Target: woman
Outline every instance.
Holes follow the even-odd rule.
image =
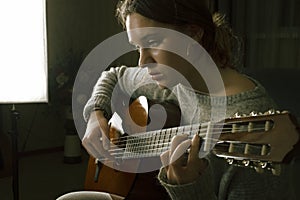
[[[124,93],[134,97],[143,95],[150,99],[175,102],[179,104],[183,115],[183,122],[188,123],[195,122],[194,110],[201,110],[200,116],[196,118],[196,122],[207,122],[212,118],[211,107],[226,104],[226,110],[225,117],[231,117],[235,112],[248,113],[254,110],[263,112],[276,106],[261,85],[256,81],[239,73],[236,69],[233,51],[235,38],[221,16],[216,14],[212,16],[205,0],[124,0],[118,4],[117,15],[127,32],[130,43],[136,46],[139,52],[139,68],[122,67],[112,68],[108,71],[103,73],[95,87],[91,98],[87,104],[84,111],[85,117],[88,122],[86,133],[82,141],[88,152],[95,157],[103,157],[114,158],[109,152],[108,120],[112,114],[110,103],[115,84]],[[268,174],[258,174],[254,170],[230,166],[222,159],[218,158],[212,154],[207,155],[203,158],[199,158],[198,152],[201,147],[202,139],[196,135],[190,140],[185,134],[172,138],[171,148],[160,156],[163,164],[158,176],[160,183],[166,190],[171,199],[294,199],[283,170],[281,177]],[[211,87],[206,83],[207,77],[203,77],[195,67],[184,58],[162,48],[178,41],[162,34],[158,36],[149,32],[140,30],[150,27],[164,28],[185,34],[192,38],[208,52],[217,65],[224,87]],[[108,194],[83,192],[64,195],[61,199],[103,199],[105,195],[109,198]],[[186,97],[194,93],[197,100],[197,107],[191,106],[185,102]],[[191,44],[186,47],[187,56],[198,53],[193,51],[195,45]],[[146,192],[140,199],[147,199],[148,195]],[[190,147],[189,155],[183,154]],[[197,55],[192,59],[200,59],[201,55]],[[208,77],[213,80],[217,77]],[[164,194],[162,198],[166,198]]]

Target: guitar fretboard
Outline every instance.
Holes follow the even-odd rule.
[[[262,120],[253,122],[249,122],[241,120],[241,121],[222,123],[214,123],[208,122],[206,123],[189,125],[157,130],[121,137],[117,143],[122,144],[111,149],[110,153],[118,159],[144,158],[149,157],[156,157],[160,155],[164,152],[169,149],[171,140],[174,136],[182,134],[187,134],[190,139],[196,134],[200,136],[203,140],[202,151],[209,151],[219,142],[218,146],[229,152],[237,151],[235,152],[262,152],[261,148],[266,148],[266,146],[260,145],[253,145],[249,148],[249,144],[238,144],[228,143],[219,140],[220,134],[233,133],[245,133],[243,132],[251,133],[267,131],[273,127],[273,123],[267,120]]]
[[[126,139],[126,146],[123,148],[115,148],[111,153],[118,158],[117,156],[121,156],[123,159],[130,158],[153,157],[158,156],[169,148],[171,139],[177,135],[184,134],[188,134],[189,138],[196,134],[204,136],[200,132],[204,133],[207,132],[207,126],[211,123],[206,123],[204,124],[196,124],[184,126],[176,127],[141,133],[130,136],[126,136],[125,141]]]

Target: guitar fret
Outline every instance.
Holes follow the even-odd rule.
[[[138,158],[138,156],[140,153],[143,147],[144,146],[139,144],[141,144],[141,137],[137,137],[137,139],[135,143],[136,150],[134,156],[135,154],[135,158]]]
[[[195,125],[191,125],[190,136],[197,135],[201,136],[200,135],[201,129],[201,125],[199,124],[193,124]]]
[[[153,156],[155,151],[155,148],[152,147],[154,146],[156,142],[157,131],[153,131],[152,133],[151,142],[151,147],[153,148],[150,149],[149,154],[151,156]]]
[[[170,135],[169,136],[169,141],[171,141],[172,137],[176,136],[178,133],[178,127],[172,128],[172,132],[171,130],[172,134]]]
[[[149,155],[152,156],[154,155],[154,148],[153,147],[155,143],[155,139],[157,131],[152,131],[151,136],[151,146],[150,144],[151,148],[149,151]]]
[[[151,146],[153,146],[155,143],[156,132],[154,132],[156,131],[152,132],[152,137]],[[151,155],[155,154],[154,153],[154,148],[152,148],[151,150],[152,151],[148,153]]]
[[[154,155],[157,155],[158,150],[160,145],[159,142],[160,144],[161,132],[162,134],[161,130],[157,133],[156,138],[156,142],[155,146]]]
[[[162,151],[165,151],[169,146],[170,139],[172,136],[172,130],[174,129],[167,129],[166,134],[164,136],[163,142],[163,146]]]
[[[155,142],[156,140],[155,145],[155,146],[154,150],[153,155],[156,155],[158,147],[159,147],[159,142],[156,141],[159,141],[161,133],[160,130],[158,133],[157,131],[156,138]]]
[[[177,130],[177,135],[182,134],[183,134],[184,129],[184,125],[183,127],[178,127]]]
[[[209,151],[212,144],[212,134],[211,123],[208,123],[208,124],[206,132],[206,137],[205,135],[206,141],[205,139],[203,150],[205,151]]]
[[[134,140],[133,145],[133,158],[137,157],[136,156],[137,148],[137,142],[138,144],[137,138],[134,138],[133,142]]]
[[[146,154],[147,150],[147,142],[146,137],[148,136],[144,137],[145,138],[141,139],[141,143],[142,143],[140,152],[143,154]]]
[[[164,141],[164,137],[166,134],[166,129],[163,129],[161,132],[160,136],[159,145],[158,154],[162,153],[161,152],[161,150],[163,146]]]

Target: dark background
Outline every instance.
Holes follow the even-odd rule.
[[[18,120],[19,136],[19,149],[20,155],[30,155],[39,152],[50,152],[62,150],[64,145],[66,132],[65,122],[72,112],[70,108],[70,90],[72,86],[72,81],[68,82],[61,88],[57,88],[56,78],[63,72],[67,74],[71,80],[73,80],[82,61],[93,48],[104,40],[123,30],[114,17],[114,7],[117,0],[47,0],[47,25],[49,82],[49,104],[20,104],[16,106],[22,117]],[[212,9],[225,14],[234,31],[243,41],[242,51],[244,56],[239,67],[245,73],[259,80],[266,88],[282,110],[290,110],[299,120],[300,114],[300,79],[300,36],[300,0],[274,0],[270,1],[252,0],[216,0],[210,4]],[[0,134],[6,135],[10,129],[10,113],[11,105],[0,105]],[[136,64],[136,53],[124,56],[111,65],[120,63],[131,65]]]

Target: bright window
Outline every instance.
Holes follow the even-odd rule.
[[[47,87],[47,63],[46,40],[45,5],[45,0],[0,0],[0,27],[1,25],[0,37],[0,102],[5,103],[32,102],[48,102]]]

